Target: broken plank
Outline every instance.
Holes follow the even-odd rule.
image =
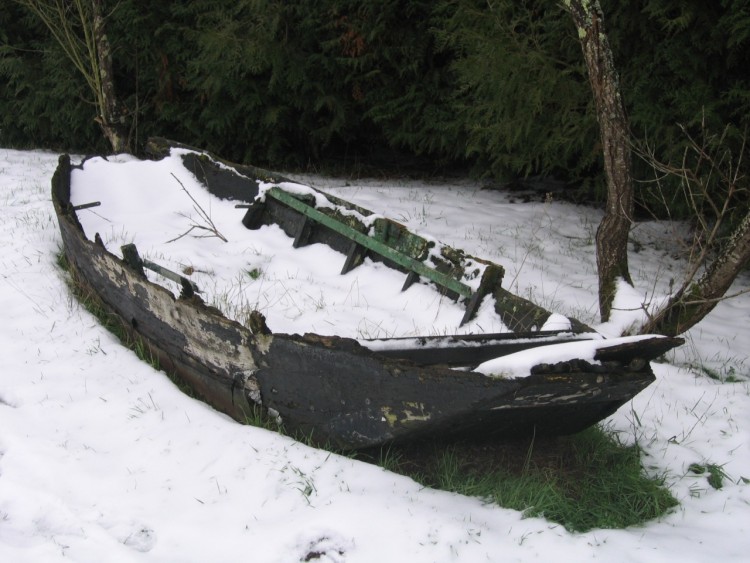
[[[405,281],[401,289],[402,292],[407,290],[412,285],[418,281],[419,275],[411,270],[407,276]]]
[[[484,297],[492,292],[502,279],[505,271],[500,267],[492,264],[488,264],[484,272],[478,289],[471,296],[467,305],[465,313],[460,325],[464,325],[472,319],[476,313]]]
[[[147,259],[141,258],[135,245],[131,243],[121,246],[121,250],[124,262],[145,278],[143,268],[149,269],[178,284],[183,288],[183,292],[189,294],[191,292],[201,293],[197,285],[189,279]]]
[[[307,216],[303,216],[300,221],[296,232],[293,244],[293,248],[299,248],[307,245],[309,241],[314,224]]]
[[[367,253],[367,249],[355,242],[352,242],[348,251],[346,260],[341,271],[341,275],[344,275],[358,266],[362,264]]]

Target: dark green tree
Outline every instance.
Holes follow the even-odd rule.
[[[596,120],[578,40],[568,17],[557,4],[535,0],[512,1],[453,0],[442,4],[443,28],[435,31],[442,47],[451,51],[456,82],[454,113],[448,123],[458,139],[466,139],[465,153],[496,177],[509,179],[531,175],[557,175],[563,179],[579,179],[588,175],[598,166],[600,155],[594,148],[597,135]]]
[[[96,123],[96,112],[85,84],[76,73],[75,67],[59,45],[52,38],[43,23],[25,8],[13,0],[0,0],[0,144],[6,146],[72,149],[97,148],[105,151],[106,144]]]
[[[750,124],[750,75],[746,70],[750,64],[750,19],[746,2],[727,0],[716,2],[689,1],[676,3],[665,0],[642,0],[624,3],[605,0],[602,6],[613,24],[609,33],[620,71],[623,95],[634,137],[648,143],[650,152],[661,162],[678,165],[690,144],[689,137],[702,137],[705,131],[726,132],[722,137],[726,147],[738,155],[743,143],[743,132]],[[641,182],[637,198],[645,208],[659,216],[689,217],[694,210],[682,196],[681,182],[643,183],[654,177],[650,159],[635,160],[635,175]],[[718,194],[726,188],[717,183],[710,187]],[[735,194],[737,206],[742,204],[742,194]]]

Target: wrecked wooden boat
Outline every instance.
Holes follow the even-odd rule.
[[[150,348],[164,369],[182,379],[208,404],[242,422],[260,409],[293,434],[298,432],[318,443],[341,449],[357,449],[424,438],[505,439],[530,435],[575,433],[607,417],[655,380],[649,362],[683,342],[676,338],[648,337],[636,341],[608,342],[574,319],[564,331],[540,330],[551,313],[502,288],[503,267],[415,235],[399,224],[379,216],[369,221],[370,212],[332,196],[325,195],[326,205],[320,205],[319,192],[287,189],[283,179],[261,169],[227,163],[205,152],[154,139],[148,146],[155,159],[164,158],[177,146],[182,164],[218,198],[233,201],[249,240],[261,225],[280,225],[295,248],[320,242],[342,253],[343,273],[358,267],[366,257],[402,272],[405,292],[415,283],[424,283],[466,305],[462,323],[469,322],[485,298],[494,300],[496,314],[511,331],[501,333],[366,339],[307,333],[302,335],[270,332],[262,315],[253,314],[242,324],[202,301],[189,277],[142,257],[134,244],[122,245],[119,256],[106,247],[98,233],[90,241],[77,215],[98,202],[71,203],[71,158],[62,155],[52,181],[52,197],[71,274]],[[536,357],[526,377],[492,377],[476,370],[481,365],[520,354]],[[591,343],[591,356],[546,362],[554,346]],[[179,296],[145,276],[148,269],[174,281],[181,289]]]

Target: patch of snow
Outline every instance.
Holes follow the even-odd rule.
[[[600,363],[595,357],[597,351],[608,347],[654,338],[654,335],[641,335],[637,336],[608,339],[606,340],[601,339],[562,343],[549,345],[522,351],[490,360],[479,365],[475,370],[486,375],[498,377],[524,377],[529,375],[532,367],[539,364],[553,364],[576,359],[580,359],[596,365]]]
[[[688,335],[689,343],[663,363],[652,364],[658,380],[605,422],[626,443],[639,443],[646,472],[663,476],[681,505],[662,519],[629,529],[570,534],[558,525],[476,499],[430,489],[383,469],[305,446],[273,432],[240,425],[181,392],[164,374],[139,361],[71,297],[56,262],[61,240],[49,197],[49,182],[59,155],[47,152],[0,150],[0,355],[0,561],[17,563],[254,561],[260,563],[288,563],[319,553],[320,561],[409,561],[414,563],[498,561],[745,562],[750,549],[750,390],[748,377],[750,294],[721,304]],[[312,178],[323,190],[402,221],[410,228],[504,265],[510,289],[562,314],[594,324],[597,301],[592,233],[600,217],[599,211],[557,202],[546,205],[511,203],[509,195],[481,190],[470,182],[441,184],[365,181],[349,187],[335,180]],[[632,295],[626,308],[668,293],[670,277],[676,277],[682,264],[638,229],[642,250],[630,258],[639,297]],[[325,305],[341,314],[356,306],[366,307],[365,292],[351,276],[342,301]],[[720,491],[688,468],[694,463],[719,465],[728,476]],[[218,240],[186,238],[195,268],[208,262]],[[165,186],[129,186],[139,192],[169,191],[184,211],[193,212],[188,199],[173,180]],[[96,227],[114,249],[138,233],[109,232],[106,206]],[[174,212],[160,242],[186,230],[186,219]],[[245,245],[246,267],[263,267],[276,251],[258,255]],[[322,261],[337,278],[341,255],[321,255],[315,249],[311,261]],[[309,283],[290,287],[290,300],[321,295]],[[699,360],[703,369],[740,380],[733,383],[714,380],[692,367]],[[402,306],[405,316],[419,317],[421,304],[412,296]],[[121,172],[101,178],[108,183],[125,181],[130,165],[124,157]],[[389,318],[381,318],[367,332],[388,332]],[[211,280],[223,272],[219,270],[198,280],[213,292]],[[263,290],[258,284],[248,299],[262,304]],[[620,337],[630,320],[605,332]],[[278,272],[262,286],[289,281]],[[734,290],[748,287],[747,276],[738,279]],[[81,201],[99,199],[95,187]],[[298,266],[288,262],[284,267],[293,274]],[[190,177],[179,177],[191,191]],[[324,314],[313,323],[325,326]]]

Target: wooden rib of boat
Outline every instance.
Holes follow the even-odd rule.
[[[318,443],[341,449],[356,449],[423,438],[506,439],[532,434],[564,434],[577,432],[608,416],[655,380],[649,362],[683,342],[679,339],[655,337],[624,344],[598,347],[594,360],[578,359],[535,365],[528,376],[516,378],[489,377],[472,369],[486,360],[544,346],[592,338],[591,329],[573,320],[568,332],[537,332],[549,312],[501,288],[503,268],[448,247],[426,248],[425,241],[392,221],[380,220],[366,228],[358,219],[369,212],[336,198],[336,209],[317,209],[314,200],[279,188],[282,179],[257,168],[229,164],[201,150],[182,151],[183,164],[218,197],[233,200],[245,211],[237,211],[250,239],[258,225],[276,223],[294,240],[294,246],[322,242],[343,253],[344,270],[356,267],[366,255],[404,272],[406,288],[417,279],[428,280],[436,289],[466,303],[465,319],[469,319],[484,296],[494,296],[497,314],[514,333],[399,338],[365,342],[334,336],[269,333],[260,315],[247,326],[226,318],[220,311],[203,303],[188,278],[161,268],[162,275],[171,276],[184,288],[180,296],[147,279],[143,269],[160,267],[140,257],[134,246],[122,247],[122,259],[108,250],[97,235],[89,241],[76,215],[84,206],[71,204],[71,161],[62,155],[52,181],[52,198],[71,274],[100,300],[103,306],[146,343],[165,369],[181,378],[208,404],[242,422],[258,407],[283,422],[286,431],[302,433]],[[167,155],[172,144],[157,138],[148,145],[156,159]],[[469,284],[467,266],[481,265],[481,283]],[[341,209],[357,209],[356,214],[341,213]]]

